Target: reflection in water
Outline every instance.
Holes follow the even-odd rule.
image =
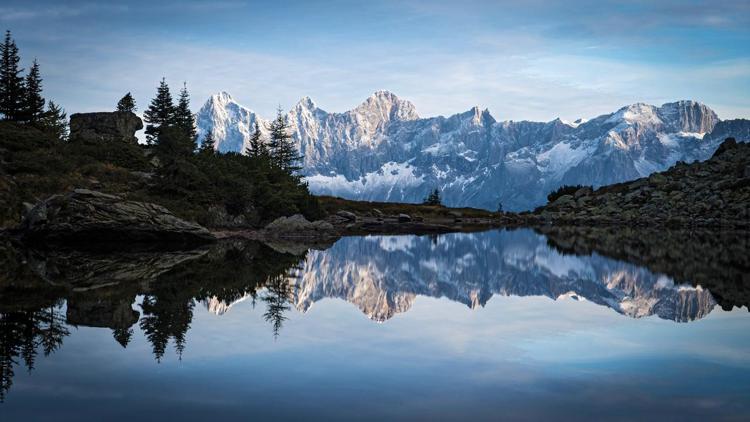
[[[62,345],[63,339],[69,332],[65,325],[65,319],[60,313],[58,307],[49,307],[32,311],[17,311],[0,313],[0,401],[4,400],[6,392],[11,388],[14,371],[14,366],[20,364],[21,359],[29,371],[33,370],[38,350],[42,350],[45,356],[53,352]]]
[[[270,325],[274,337],[278,337],[292,307],[304,312],[323,298],[339,298],[355,305],[372,320],[382,322],[410,309],[417,296],[444,297],[473,308],[484,306],[494,295],[584,299],[633,318],[653,316],[684,323],[705,317],[716,306],[715,291],[723,308],[747,304],[748,267],[747,238],[730,241],[724,235],[648,234],[635,231],[545,229],[542,234],[526,230],[428,236],[377,236],[341,239],[330,247],[309,250],[299,245],[265,245],[254,242],[224,242],[210,248],[189,251],[108,253],[96,254],[73,251],[20,250],[6,243],[0,245],[3,272],[0,276],[0,400],[11,386],[15,367],[23,362],[31,371],[39,349],[46,355],[60,347],[71,326],[108,327],[117,343],[126,348],[138,328],[150,344],[154,358],[161,362],[172,344],[176,355],[182,358],[197,302],[219,316],[229,311],[233,304],[247,299],[265,306],[263,317]]]

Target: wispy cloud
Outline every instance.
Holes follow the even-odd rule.
[[[142,105],[153,95],[158,80],[164,75],[175,86],[187,80],[196,107],[213,92],[226,90],[264,115],[271,115],[279,103],[288,108],[306,94],[330,112],[350,109],[376,89],[388,89],[414,102],[423,116],[461,112],[475,105],[489,108],[498,119],[536,119],[588,117],[611,111],[631,101],[659,102],[688,98],[705,102],[725,118],[750,116],[750,72],[745,42],[750,40],[748,2],[721,0],[717,2],[633,1],[627,4],[582,0],[564,3],[536,0],[525,2],[493,2],[470,0],[457,8],[454,2],[385,1],[365,4],[355,8],[345,1],[334,3],[291,2],[284,8],[261,3],[228,0],[218,3],[199,0],[179,3],[134,3],[113,5],[84,2],[61,8],[53,3],[34,5],[39,7],[6,6],[7,19],[50,21],[35,31],[20,30],[19,42],[25,58],[38,57],[42,64],[47,94],[75,111],[109,108],[125,91],[132,91]]]

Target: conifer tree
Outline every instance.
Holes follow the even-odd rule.
[[[215,152],[215,141],[213,135],[212,130],[209,130],[205,136],[201,144],[199,152],[204,154],[213,155]]]
[[[303,157],[297,151],[294,145],[291,134],[289,132],[289,127],[283,114],[281,107],[277,108],[277,116],[271,125],[271,138],[269,144],[271,163],[290,174],[301,169],[298,163]]]
[[[175,110],[175,125],[183,129],[192,139],[196,138],[195,118],[190,109],[190,105],[189,94],[185,83],[184,82],[183,87],[180,91],[180,95],[178,100],[178,104]]]
[[[158,137],[160,129],[164,126],[172,125],[176,123],[175,118],[175,108],[169,88],[163,77],[157,90],[157,96],[151,102],[148,108],[144,113],[144,119],[147,123],[146,130],[147,140],[149,144],[155,143]]]
[[[68,122],[65,110],[50,100],[48,103],[48,107],[39,123],[43,130],[54,135],[57,138],[62,141],[66,141],[68,137]]]
[[[441,205],[442,201],[441,199],[440,192],[436,187],[428,196],[424,199],[423,204],[428,205]]]
[[[129,91],[123,98],[121,98],[117,104],[117,110],[115,111],[122,112],[135,112],[137,109],[134,98]]]
[[[249,141],[249,146],[246,151],[246,155],[247,155],[253,158],[267,158],[269,154],[268,148],[262,138],[257,118],[254,125],[254,131]]]
[[[44,117],[45,109],[44,111],[45,100],[42,96],[42,80],[40,74],[39,66],[37,60],[35,59],[25,79],[25,95],[23,107],[23,120],[32,123],[37,123]]]
[[[19,68],[20,59],[17,46],[11,36],[11,32],[8,29],[5,36],[4,42],[0,47],[0,112],[6,120],[18,121],[21,117],[24,99],[24,81],[21,75],[23,69]]]

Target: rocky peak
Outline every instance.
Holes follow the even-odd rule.
[[[686,100],[670,103],[666,103],[659,108],[658,112],[662,119],[669,128],[676,131],[695,133],[704,133],[711,132],[719,120],[715,112],[704,104],[694,101]]]
[[[304,96],[304,97],[300,99],[297,103],[294,108],[294,110],[312,110],[317,109],[317,107],[313,100],[308,96]]]
[[[399,98],[394,94],[388,91],[380,90],[374,93],[361,104],[352,111],[357,115],[365,116],[366,120],[372,123],[376,121],[385,122],[399,120],[403,121],[414,120],[419,118],[414,105],[410,102]]]
[[[643,103],[636,103],[623,107],[611,115],[606,121],[608,123],[622,124],[623,123],[630,125],[636,124],[645,125],[658,125],[662,123],[657,112],[657,107]]]

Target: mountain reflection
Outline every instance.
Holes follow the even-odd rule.
[[[741,234],[684,232],[656,233],[643,230],[547,228],[536,231],[525,230],[422,236],[377,236],[344,238],[331,245],[318,245],[312,248],[297,244],[226,241],[209,248],[186,251],[143,251],[98,253],[66,250],[28,250],[0,241],[0,400],[11,387],[15,368],[23,363],[31,371],[38,353],[50,354],[60,347],[71,326],[110,328],[114,340],[125,348],[139,330],[150,345],[155,359],[160,362],[171,348],[182,359],[197,303],[216,315],[227,313],[235,303],[246,300],[265,308],[262,315],[274,337],[278,337],[292,307],[304,312],[323,298],[338,298],[353,304],[374,321],[383,322],[410,309],[417,295],[444,298],[475,308],[483,306],[494,296],[541,296],[589,301],[635,319],[651,315],[683,323],[706,317],[718,303],[725,308],[748,305],[748,237]]]

